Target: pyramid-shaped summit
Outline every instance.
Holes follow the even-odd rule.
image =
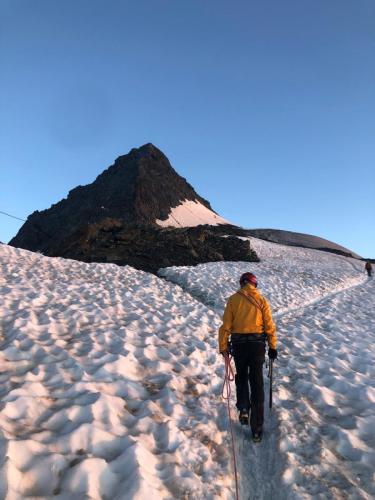
[[[166,156],[150,142],[139,148],[134,148],[126,155],[118,157],[113,165],[100,174],[93,183],[75,188],[69,192],[68,197],[53,205],[47,210],[34,212],[10,243],[15,246],[45,252],[53,245],[54,247],[69,235],[74,233],[82,224],[94,224],[109,218],[117,220],[124,224],[149,225],[180,227],[196,226],[200,224],[208,224],[229,223],[213,212],[209,202],[198,195],[190,184],[175,171]]]
[[[159,267],[170,265],[185,265],[214,260],[250,260],[252,252],[237,239],[236,250],[229,250],[229,242],[219,236],[219,228],[225,229],[223,235],[237,230],[213,211],[208,201],[199,196],[191,185],[174,170],[166,156],[151,143],[138,148],[132,149],[127,155],[121,156],[90,184],[77,187],[70,191],[67,197],[44,211],[32,213],[10,244],[19,247],[41,252],[46,255],[68,257],[86,261],[113,262],[132,265],[142,269],[155,271]],[[153,255],[156,247],[159,253]],[[187,252],[185,257],[183,247]]]

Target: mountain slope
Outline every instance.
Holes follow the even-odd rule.
[[[98,176],[94,182],[85,186],[79,186],[69,192],[68,197],[55,204],[49,209],[33,213],[10,244],[16,246],[33,250],[48,251],[50,245],[55,245],[68,237],[83,224],[95,224],[106,218],[114,219],[126,224],[156,225],[156,219],[167,220],[172,207],[176,207],[186,200],[195,201],[213,213],[210,203],[198,195],[187,181],[177,174],[164,154],[150,143],[138,148],[133,149],[126,155],[118,157],[114,164]]]
[[[90,262],[111,262],[123,265],[127,264],[146,271],[155,272],[161,267],[175,265],[194,265],[201,262],[229,260],[250,261],[258,259],[247,243],[221,238],[228,234],[242,234],[243,230],[232,225],[213,211],[209,203],[197,194],[189,183],[173,169],[165,155],[152,144],[147,144],[138,149],[133,149],[126,155],[120,157],[91,184],[73,189],[66,198],[48,209],[31,214],[16,236],[9,243],[14,246],[40,252],[49,256],[58,256]]]
[[[87,262],[108,262],[131,265],[139,269],[154,272],[161,267],[169,267],[175,265],[192,265],[213,261],[258,261],[255,251],[241,240],[226,241],[222,236],[253,236],[279,243],[323,250],[349,256],[359,257],[346,248],[318,237],[285,231],[266,229],[246,230],[230,223],[211,209],[209,202],[197,194],[191,185],[174,170],[166,156],[151,143],[132,150],[126,155],[121,156],[91,184],[77,187],[69,192],[68,196],[48,209],[31,214],[18,233],[9,243],[14,246],[40,252],[46,255],[77,259]]]
[[[310,248],[330,252],[335,253],[349,257],[362,258],[352,251],[331,241],[316,236],[288,231],[273,229],[251,229],[246,231],[248,235],[268,241],[284,245],[295,246],[306,248]]]

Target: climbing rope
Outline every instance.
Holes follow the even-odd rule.
[[[231,418],[230,407],[230,403],[231,389],[230,382],[234,381],[234,372],[231,363],[231,357],[229,354],[225,354],[224,357],[225,368],[224,381],[222,391],[222,397],[227,403],[228,417],[230,426],[232,446],[232,450],[234,469],[235,478],[236,496],[236,500],[239,500],[238,480],[237,467],[233,427]]]

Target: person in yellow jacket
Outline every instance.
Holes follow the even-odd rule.
[[[235,381],[236,385],[237,407],[241,424],[250,424],[254,440],[261,440],[262,434],[264,407],[263,365],[265,360],[265,344],[268,340],[268,357],[273,360],[277,358],[277,345],[276,328],[268,301],[263,297],[257,289],[257,279],[254,274],[247,272],[240,277],[240,290],[229,298],[223,316],[223,323],[219,330],[219,352],[224,355],[228,354],[228,342],[230,336],[231,344],[231,351],[233,355],[236,367]],[[250,420],[249,413],[251,409]]]

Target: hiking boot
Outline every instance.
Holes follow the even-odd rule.
[[[260,432],[254,432],[252,438],[254,443],[258,443],[261,442],[262,438],[262,431],[258,431]]]
[[[239,421],[241,424],[242,425],[248,425],[249,423],[249,414],[247,410],[240,410],[239,413]]]

